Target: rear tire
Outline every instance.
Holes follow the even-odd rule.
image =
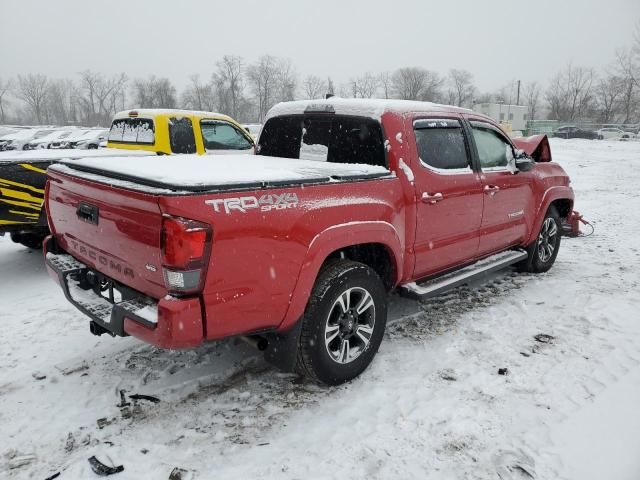
[[[528,258],[518,265],[520,271],[535,273],[542,273],[548,271],[554,263],[560,247],[562,227],[559,215],[555,207],[551,205],[546,214],[535,241],[527,247]]]
[[[303,317],[296,366],[297,371],[315,381],[329,385],[338,385],[351,380],[361,374],[369,365],[377,352],[383,337],[386,324],[387,310],[387,295],[382,281],[375,271],[362,263],[346,260],[342,260],[330,264],[322,270],[317,279]]]

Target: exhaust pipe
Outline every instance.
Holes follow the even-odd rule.
[[[256,335],[252,335],[248,336],[239,336],[238,338],[244,342],[260,351],[266,350],[268,343],[267,339],[263,337]]]

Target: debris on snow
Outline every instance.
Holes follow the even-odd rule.
[[[124,471],[124,466],[122,465],[117,466],[113,467],[112,466],[108,466],[99,461],[94,455],[88,459],[89,463],[93,472],[100,476],[109,476]]]
[[[508,372],[509,374],[508,368],[504,367],[506,368],[499,368],[498,370],[498,374],[501,375],[508,375]]]
[[[150,395],[140,394],[131,394],[133,395],[129,395],[129,398],[133,400],[145,400],[149,401],[153,403],[159,403],[160,399],[156,397]]]
[[[555,338],[555,337],[552,336],[547,334],[538,334],[534,336],[534,339],[538,342],[547,344],[552,343]]]
[[[89,364],[85,361],[83,361],[80,365],[66,368],[60,366],[56,366],[56,370],[57,369],[65,376],[82,371],[90,369],[89,368]]]

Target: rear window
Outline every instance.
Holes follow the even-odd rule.
[[[306,115],[272,117],[265,124],[260,135],[257,151],[261,155],[349,164],[366,164],[386,167],[382,129],[379,123],[372,119],[358,117]]]
[[[115,143],[144,144],[147,145],[153,145],[155,141],[154,126],[153,120],[141,118],[126,118],[124,119],[117,119],[113,121],[109,134],[108,141]]]

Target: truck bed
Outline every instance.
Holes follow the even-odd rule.
[[[343,164],[252,155],[221,155],[217,157],[193,155],[172,155],[172,156],[129,158],[125,157],[91,158],[80,159],[52,166],[50,169],[90,180],[130,189],[152,193],[184,193],[225,191],[243,189],[257,189],[293,185],[353,181],[385,177],[392,174],[384,167],[358,164]]]

